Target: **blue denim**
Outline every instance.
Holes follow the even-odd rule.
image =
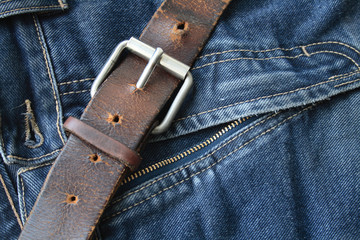
[[[95,233],[94,239],[360,239],[360,18],[360,2],[353,0],[281,0],[233,1],[225,12],[191,70],[194,77],[194,87],[168,132],[159,136],[153,136],[142,154],[143,162],[138,171],[126,178],[104,213]],[[133,36],[138,37],[162,0],[113,0],[0,0],[0,221],[0,239],[17,239],[51,166],[67,139],[63,126],[63,120],[70,116],[79,117],[90,99],[89,89],[98,72],[117,43]]]

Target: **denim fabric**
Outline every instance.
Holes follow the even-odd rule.
[[[270,0],[248,1],[233,0],[219,22],[191,71],[194,77],[194,87],[168,132],[158,136],[153,136],[142,154],[143,160],[139,170],[124,180],[114,198],[106,209],[96,230],[95,239],[360,239],[360,64],[360,2],[352,0],[325,0],[311,1]],[[16,239],[31,210],[51,166],[67,139],[63,126],[63,120],[70,116],[79,117],[90,99],[89,90],[96,75],[117,43],[133,36],[138,37],[162,0],[113,0],[40,0],[0,0],[0,212],[0,239]]]

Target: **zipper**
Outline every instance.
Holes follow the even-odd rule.
[[[204,141],[192,147],[173,157],[157,162],[133,173],[122,181],[120,185],[124,185],[138,178],[147,174],[163,167],[169,165],[178,161],[210,145],[218,139],[223,135],[241,124],[247,120],[251,118],[249,117],[245,117],[240,119],[239,119],[232,122]]]

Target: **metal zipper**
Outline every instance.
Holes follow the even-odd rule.
[[[179,160],[184,158],[190,155],[195,152],[200,150],[210,145],[224,134],[234,128],[241,124],[247,120],[251,118],[249,117],[245,117],[234,121],[230,123],[215,134],[201,143],[194,146],[173,157],[169,158],[153,164],[144,168],[133,173],[122,181],[120,185],[124,185],[146,174],[154,171],[160,168],[176,162]]]

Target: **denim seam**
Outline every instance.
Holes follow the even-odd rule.
[[[58,8],[59,6],[60,5],[53,5],[49,6],[41,6],[31,7],[19,8],[6,11],[0,12],[0,16],[10,13],[15,12],[20,12],[18,13],[24,12],[28,10],[39,9],[45,9]],[[68,6],[67,4],[63,4],[63,7],[61,5],[60,7],[64,8]]]
[[[1,147],[0,151],[1,155],[4,159],[5,160],[7,159],[5,155],[6,153],[4,142],[2,131],[2,117],[0,113],[0,135]]]
[[[33,19],[38,37],[42,50],[43,56],[45,60],[47,71],[50,81],[52,88],[53,95],[55,100],[57,116],[57,121],[56,126],[57,124],[57,130],[60,138],[63,144],[65,144],[65,141],[62,135],[62,132],[60,126],[60,118],[61,118],[59,102],[56,92],[54,84],[54,80],[51,73],[49,62],[47,55],[47,52],[45,48],[45,43],[42,39],[41,37],[40,30],[38,23],[38,19],[35,18],[35,15],[33,15]]]
[[[31,107],[31,101],[28,99],[26,99],[25,102],[26,106],[25,123],[25,146],[32,149],[37,148],[43,145],[44,141],[44,139],[43,134],[42,134],[36,121],[34,113]],[[32,143],[28,144],[28,142],[33,134],[34,134],[40,138],[40,141],[37,143]]]
[[[345,43],[336,41],[328,41],[326,42],[322,42],[314,43],[306,45],[304,46],[307,47],[320,45],[331,44],[336,44],[347,47],[348,48],[354,51],[359,55],[360,55],[360,51],[357,49]]]
[[[86,78],[84,79],[76,80],[60,83],[59,82],[58,86],[71,84],[76,83],[88,81],[91,81],[95,79],[96,78]]]
[[[246,129],[214,150],[211,153],[207,154],[203,157],[175,171],[165,175],[158,179],[156,179],[148,184],[142,187],[123,196],[119,199],[115,200],[109,204],[107,205],[110,206],[124,199],[125,198],[130,196],[154,184],[159,181],[171,176],[172,175],[177,173],[184,169],[188,168],[193,165],[212,155],[224,147],[238,138],[249,131],[279,114],[280,113],[275,113],[262,120],[250,127]]]
[[[360,72],[360,70],[355,70],[357,71],[353,71],[348,73],[337,75],[335,75],[328,78],[330,79],[336,78],[338,80],[347,78],[352,76]]]
[[[4,1],[0,1],[0,5],[1,4],[13,1],[14,0],[2,0]]]
[[[62,93],[59,95],[62,96],[72,94],[76,94],[89,92],[91,90],[89,89],[85,89],[87,90],[74,91]]]
[[[51,163],[47,163],[37,166],[31,167],[24,170],[19,171],[17,174],[18,177],[20,181],[22,188],[20,193],[22,197],[23,207],[23,211],[22,211],[25,218],[26,220],[27,218],[27,213],[25,199],[25,190],[23,178],[22,179],[21,174],[26,172],[32,170],[42,167],[47,166],[53,164]]]
[[[246,103],[257,101],[262,99],[271,98],[273,97],[285,95],[315,87],[321,85],[332,82],[351,77],[352,76],[359,72],[360,72],[360,70],[358,70],[351,72],[343,74],[348,76],[344,77],[339,77],[344,75],[335,75],[331,77],[329,77],[327,81],[320,82],[316,84],[305,87],[295,89],[290,91],[279,93],[274,94],[266,96],[263,96],[252,99],[247,100],[216,108],[202,112],[184,117],[174,120],[174,122],[180,121],[193,117],[208,113],[222,109],[223,109]]]
[[[25,219],[25,223],[28,217],[27,214],[26,206],[25,197],[24,185],[23,180],[22,178],[18,178],[20,179],[20,182],[22,186],[21,192],[23,205],[22,211],[25,218],[24,221]]]
[[[134,207],[139,205],[151,199],[172,188],[188,180],[201,173],[202,173],[211,168],[220,162],[234,153],[238,151],[250,143],[272,131],[280,126],[286,122],[290,120],[304,112],[314,107],[314,105],[308,107],[289,117],[272,127],[266,130],[259,134],[255,137],[251,139],[232,151],[213,163],[207,167],[197,172],[192,174],[188,177],[176,183],[157,192],[157,193],[150,196],[143,200],[123,209],[118,212],[113,214],[108,217],[104,218],[103,221],[105,221],[114,217],[124,212],[129,210]]]
[[[333,87],[338,87],[342,86],[356,82],[360,81],[360,79],[355,79],[355,80],[343,83],[336,85]]]
[[[304,45],[301,45],[290,48],[277,48],[261,50],[240,49],[226,50],[227,51],[216,52],[208,54],[198,57],[198,59],[200,59],[206,57],[215,55],[219,55],[234,52],[243,52],[262,53],[269,52],[278,50],[285,51],[291,51],[298,48],[303,48],[320,45],[331,44],[336,44],[347,47],[348,48],[354,51],[358,54],[360,55],[360,51],[359,51],[355,48],[347,44],[342,42],[332,41],[328,41],[326,42],[321,42]]]
[[[40,158],[48,156],[52,154],[61,150],[62,149],[58,149],[49,153],[43,155],[38,157],[30,158],[25,158],[17,156],[11,155],[9,155],[5,156],[6,152],[6,151],[5,147],[2,133],[1,128],[1,114],[0,116],[0,136],[1,148],[0,152],[3,157],[5,160],[8,159],[13,158],[21,160],[33,160],[40,159]]]
[[[29,158],[25,158],[17,156],[12,155],[8,155],[7,158],[14,158],[20,160],[35,160],[51,155],[62,150],[62,147],[61,149],[57,149],[51,152],[37,157]]]
[[[346,58],[355,64],[355,65],[360,71],[360,67],[358,63],[352,58],[346,54],[340,52],[332,51],[325,50],[321,51],[317,51],[313,53],[310,53],[309,56],[315,55],[316,54],[327,53],[334,54],[345,57]]]
[[[23,170],[21,170],[16,174],[20,177],[21,177],[20,174],[36,169],[42,167],[54,164],[51,162],[50,163],[46,163],[36,166],[27,168]]]
[[[261,58],[241,57],[237,58],[226,59],[212,62],[208,63],[192,68],[191,70],[195,70],[199,69],[216,64],[228,62],[233,61],[244,60],[248,60],[265,61],[275,59],[294,59],[299,58],[303,56],[311,56],[316,54],[327,53],[339,55],[344,57],[351,61],[354,65],[355,64],[358,69],[360,69],[359,65],[354,59],[347,55],[346,54],[334,51],[329,51],[325,50],[323,51],[317,51],[309,54],[307,51],[303,53],[293,56],[288,56],[282,55],[273,57]]]
[[[9,192],[5,183],[1,174],[0,175],[0,180],[2,184],[7,197],[12,209],[14,214],[21,229],[23,228],[23,225],[19,216],[17,212],[13,201]]]
[[[311,56],[306,49],[305,45],[304,47],[303,45],[301,48],[304,53],[307,57],[310,57]]]
[[[66,8],[65,7],[64,2],[63,4],[62,0],[58,0],[59,4],[62,9]]]

